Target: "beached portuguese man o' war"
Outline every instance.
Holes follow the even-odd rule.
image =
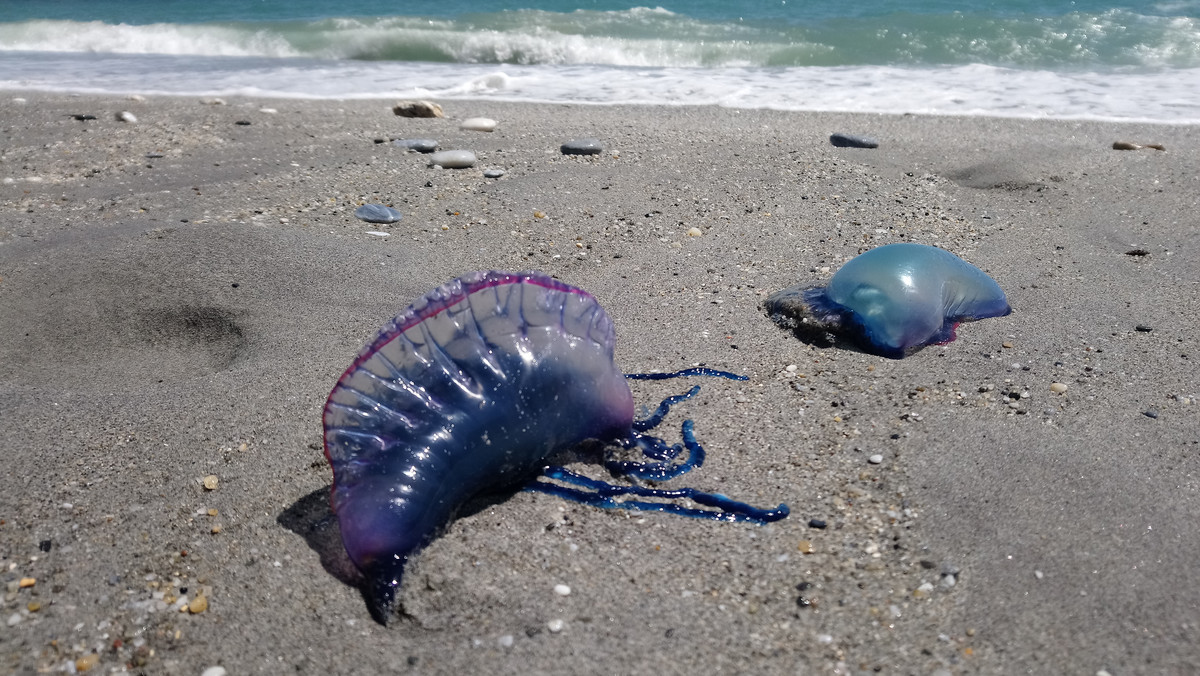
[[[915,243],[895,243],[872,249],[852,259],[836,272],[826,286],[797,285],[772,294],[763,305],[774,320],[800,334],[831,333],[849,338],[871,353],[891,358],[902,358],[928,345],[949,343],[955,339],[958,323],[1011,314],[1011,309],[1000,286],[982,270],[943,249]]]
[[[436,536],[464,503],[479,494],[521,486],[602,507],[653,510],[719,520],[764,523],[787,516],[785,504],[768,511],[692,488],[668,489],[602,482],[548,463],[548,457],[592,438],[643,453],[647,461],[607,460],[609,471],[636,478],[663,482],[702,464],[705,455],[689,419],[682,426],[683,443],[671,445],[648,434],[678,402],[697,394],[699,387],[664,401],[647,419],[635,420],[633,398],[625,376],[613,362],[614,328],[606,313],[589,293],[539,273],[473,273],[434,289],[393,319],[355,359],[328,396],[323,416],[325,451],[335,474],[331,497],[347,553],[366,579],[364,591],[376,620],[387,623],[407,559]],[[722,371],[699,368],[672,373],[627,376],[648,379],[703,375],[745,379]],[[671,501],[689,499],[696,508]]]

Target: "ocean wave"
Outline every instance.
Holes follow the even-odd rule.
[[[1112,67],[1183,68],[1200,67],[1200,21],[1191,17],[1144,15],[1122,10],[1043,17],[1030,15],[908,14],[833,19],[809,26],[747,21],[703,21],[660,8],[639,7],[627,10],[559,12],[516,10],[441,18],[402,16],[327,19],[304,21],[135,25],[53,20],[0,23],[0,51],[221,56],[530,65],[593,65],[664,67],[710,67],[884,65],[919,66],[980,64],[1027,69],[1107,68]]]

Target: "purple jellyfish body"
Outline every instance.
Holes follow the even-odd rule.
[[[763,522],[784,518],[787,506],[769,512],[692,489],[670,490],[610,485],[548,464],[547,457],[591,438],[640,449],[653,463],[608,462],[609,468],[637,477],[669,478],[701,464],[704,455],[687,420],[683,428],[688,460],[675,464],[669,463],[682,449],[641,433],[656,425],[676,401],[694,395],[697,390],[666,400],[648,421],[635,421],[633,399],[625,377],[613,363],[614,330],[610,320],[591,294],[538,273],[478,272],[432,290],[390,322],[345,371],[329,395],[324,411],[325,451],[335,475],[330,497],[348,554],[367,580],[364,591],[376,619],[386,624],[407,558],[431,540],[463,504],[477,495],[531,482],[528,488],[604,507],[659,510],[718,519]],[[718,511],[689,508],[667,503],[614,499],[622,495],[691,499]],[[700,369],[670,375],[725,375]],[[572,486],[537,480],[537,474]]]
[[[852,259],[839,269],[825,287],[798,285],[773,293],[763,305],[774,320],[800,334],[822,332],[847,334],[869,352],[891,358],[902,358],[930,344],[953,342],[958,323],[1008,315],[1011,310],[1004,293],[996,282],[983,271],[949,252],[935,247],[912,243],[896,243],[870,250]]]

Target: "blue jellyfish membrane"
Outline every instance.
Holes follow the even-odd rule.
[[[664,417],[677,398],[667,399],[649,419],[635,422],[633,399],[625,377],[613,363],[614,332],[610,319],[591,295],[540,273],[475,272],[434,289],[391,321],[359,354],[328,395],[323,415],[325,451],[335,475],[330,497],[348,555],[367,580],[363,590],[375,619],[386,624],[407,559],[436,536],[465,502],[478,495],[524,484],[544,469],[550,456],[591,438],[641,449],[652,462],[611,465],[631,476],[672,477],[702,463],[703,451],[687,423],[681,450],[644,434]],[[643,508],[700,516],[697,509],[672,509],[647,500],[615,501],[621,495],[669,500],[686,498],[714,509],[708,518],[762,522],[782,517],[787,508],[768,513],[720,496],[687,489],[664,491],[639,487],[612,487],[557,467],[544,471],[573,487],[535,488],[603,507]],[[678,467],[667,467],[685,446],[690,454]],[[657,378],[682,374],[635,376]]]
[[[775,321],[802,336],[826,333],[845,336],[856,342],[867,352],[897,359],[912,354],[927,345],[954,341],[958,323],[1011,314],[1011,310],[1004,293],[996,282],[983,271],[949,252],[935,247],[912,243],[895,243],[872,249],[852,259],[836,272],[826,286],[793,286],[770,295],[763,305]]]

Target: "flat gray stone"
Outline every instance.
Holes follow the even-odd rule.
[[[415,151],[421,153],[432,153],[437,149],[439,142],[433,139],[399,139],[391,141],[393,146]]]
[[[400,212],[384,205],[376,204],[366,204],[359,207],[355,210],[354,215],[361,220],[372,223],[388,224],[398,222],[402,217]]]
[[[503,169],[498,169],[495,168],[491,169],[487,169],[483,171],[483,176],[486,178],[498,178],[502,176],[506,173]]]

